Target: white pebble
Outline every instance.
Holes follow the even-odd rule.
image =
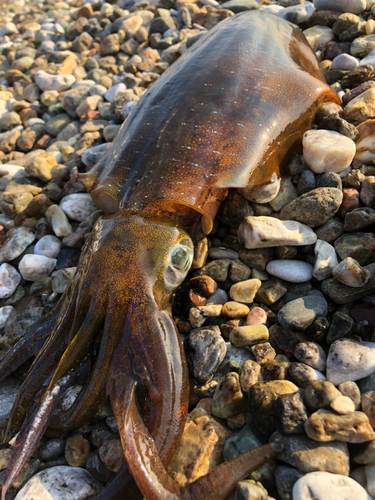
[[[313,276],[320,281],[321,281],[327,278],[332,274],[332,270],[338,265],[338,260],[335,249],[332,245],[323,240],[317,240],[315,245],[314,252],[316,256],[313,272]]]
[[[318,238],[312,229],[306,225],[295,221],[281,221],[273,217],[261,216],[247,216],[238,228],[238,235],[240,243],[244,245],[247,249],[274,247],[286,245],[292,245],[296,246],[307,245],[315,243]]]
[[[98,209],[91,197],[88,193],[75,193],[63,197],[59,205],[61,209],[70,219],[75,220],[81,222],[85,220],[94,212]]]
[[[332,31],[329,27],[325,26],[316,25],[303,31],[304,34],[309,44],[314,51],[318,48],[318,46],[322,44],[326,44],[334,39],[334,35]]]
[[[5,307],[0,307],[0,328],[3,328],[7,322],[10,316],[15,310],[13,306],[3,306]]]
[[[48,277],[56,266],[57,259],[50,258],[45,256],[32,254],[26,254],[21,260],[19,264],[19,270],[22,276],[25,280],[32,281],[36,281],[45,277]]]
[[[358,342],[351,340],[345,339],[336,341],[330,346],[327,362],[327,369],[326,373],[328,381],[332,382],[335,386],[345,382],[359,380],[371,374],[375,371],[375,343],[371,342]]]
[[[355,14],[359,14],[363,12],[366,8],[366,0],[313,0],[314,5],[317,10],[334,10],[345,13],[347,12]]]
[[[75,77],[72,75],[51,75],[42,70],[41,70],[36,73],[35,78],[35,82],[41,90],[45,91],[56,90],[57,92],[61,92],[68,89],[72,86],[75,81]]]
[[[34,255],[40,255],[45,256],[51,258],[57,258],[62,246],[60,239],[53,235],[45,235],[37,242],[34,248]]]
[[[361,60],[359,64],[361,65],[359,66],[366,65],[370,65],[374,67],[375,65],[375,50],[372,50],[367,56],[362,59]]]
[[[303,158],[307,164],[314,173],[340,172],[346,169],[352,161],[356,152],[356,145],[351,139],[335,131],[323,130],[308,130],[303,137]]]
[[[8,22],[4,24],[4,25],[0,30],[0,36],[10,35],[18,32],[18,30],[16,26],[13,22]]]
[[[57,237],[63,237],[67,236],[73,232],[70,224],[67,217],[60,207],[56,205],[51,205],[47,210],[45,214],[47,220],[51,223],[53,231]]]
[[[293,500],[372,500],[370,496],[360,484],[354,480],[346,476],[322,471],[307,473],[297,481],[293,487]]]
[[[123,82],[119,83],[110,88],[104,95],[105,99],[110,102],[112,102],[118,95],[126,90],[126,86]]]
[[[353,401],[353,400],[346,396],[341,395],[337,397],[330,403],[330,407],[335,411],[338,413],[343,415],[353,413],[355,410],[355,405]]]
[[[333,59],[331,69],[334,70],[351,70],[356,68],[359,64],[359,59],[353,56],[343,53],[345,54],[340,54]]]
[[[96,85],[91,86],[89,90],[89,94],[92,96],[95,95],[104,96],[104,95],[107,91],[106,87],[102,86],[104,85],[94,84]]]
[[[44,500],[85,500],[88,498],[96,498],[101,489],[101,485],[94,479],[88,471],[82,468],[65,466],[54,466],[46,469],[36,474],[24,485],[15,498],[15,500],[29,500],[33,499]]]
[[[21,280],[21,276],[14,267],[7,263],[3,263],[0,267],[0,299],[7,298],[11,296],[14,292],[19,284]]]
[[[311,279],[312,277],[313,266],[306,262],[295,260],[275,260],[268,263],[266,270],[268,273],[281,279],[294,283],[300,283],[305,282]]]

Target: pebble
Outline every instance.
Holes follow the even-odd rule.
[[[229,294],[231,298],[235,301],[247,304],[251,304],[252,303],[257,292],[262,284],[260,280],[256,279],[249,279],[251,280],[242,281],[233,285],[230,289]]]
[[[364,286],[368,282],[371,277],[371,272],[364,268],[354,259],[350,257],[346,257],[332,270],[332,274],[335,279],[341,283],[350,287],[360,288]]]
[[[18,391],[21,385],[21,383],[17,380],[10,378],[0,383],[0,396],[1,400],[0,411],[0,425],[3,429],[8,423],[12,408],[14,402]]]
[[[286,245],[290,245],[299,246],[313,244],[316,240],[316,234],[307,226],[294,221],[287,220],[281,221],[275,218],[263,216],[247,216],[238,228],[238,236],[240,243],[244,245],[246,249],[252,249],[274,247]]]
[[[82,161],[86,166],[88,171],[90,169],[96,164],[106,151],[110,145],[110,143],[105,143],[86,149],[83,153],[81,157]]]
[[[37,242],[34,247],[34,254],[38,255],[42,255],[51,258],[57,258],[61,249],[62,245],[61,240],[55,236],[51,235],[45,235],[39,240]]]
[[[57,237],[64,237],[70,235],[73,231],[67,217],[60,207],[56,205],[51,205],[45,213],[46,218],[50,223],[54,232]]]
[[[375,372],[375,343],[369,342],[359,342],[344,339],[334,342],[330,347],[327,359],[327,380],[337,385],[347,381],[357,381]]]
[[[308,130],[303,137],[303,158],[307,164],[314,173],[335,172],[342,172],[351,164],[356,152],[356,145],[354,141],[337,132],[329,130]]]
[[[42,70],[41,70],[36,73],[35,78],[35,82],[42,91],[53,91],[61,92],[70,88],[74,84],[76,80],[73,75],[51,75]]]
[[[81,222],[87,219],[94,212],[98,210],[97,206],[96,206],[91,197],[88,193],[75,193],[66,196],[62,199],[59,206],[62,211],[71,219]]]
[[[356,481],[343,475],[329,473],[329,472],[320,471],[318,472],[311,472],[298,479],[293,487],[293,500],[325,500],[328,498],[365,500],[371,500],[370,496],[364,488]]]
[[[326,367],[326,356],[324,351],[322,347],[318,344],[314,342],[301,342],[296,345],[294,351],[294,355],[298,361],[304,363],[321,372],[324,372]]]
[[[303,31],[304,34],[309,44],[313,50],[317,49],[320,44],[326,44],[334,39],[334,35],[330,27],[317,25]]]
[[[16,497],[17,500],[28,500],[31,498],[38,498],[38,500],[84,500],[95,495],[98,495],[101,489],[101,485],[92,477],[88,471],[82,468],[63,466],[59,466],[46,469],[33,476],[19,492]]]
[[[369,422],[367,415],[365,413],[357,411],[344,415],[338,415],[328,410],[320,409],[311,415],[305,424],[305,430],[308,436],[313,439],[320,442],[326,442],[335,440],[352,443],[361,443],[375,439],[375,433]]]
[[[8,262],[13,260],[22,254],[25,250],[35,239],[35,234],[33,230],[26,227],[22,226],[17,228],[13,228],[8,231],[5,243],[0,248],[0,263]]]
[[[316,380],[320,380],[325,381],[326,379],[324,375],[319,371],[303,363],[297,363],[295,362],[290,364],[288,371],[289,375],[293,382],[295,382],[298,386],[302,387],[306,387],[310,382]]]
[[[367,90],[351,100],[344,108],[344,117],[348,120],[354,122],[355,124],[359,124],[375,117],[375,89],[371,88]]]
[[[336,253],[335,248],[324,240],[318,239],[315,245],[314,252],[316,257],[312,274],[317,280],[321,281],[327,278],[332,274],[333,270],[338,264],[338,259]]]
[[[19,284],[21,280],[21,276],[14,267],[6,263],[2,263],[0,267],[0,299],[8,298],[13,294]]]
[[[270,274],[277,277],[290,282],[295,283],[301,283],[307,281],[311,279],[313,275],[313,266],[306,262],[294,260],[274,260],[267,264],[266,271]]]
[[[331,409],[338,413],[345,415],[351,413],[355,411],[355,405],[353,401],[353,400],[346,396],[339,396],[333,400],[330,405]]]
[[[351,70],[356,68],[359,64],[359,60],[351,55],[347,54],[343,53],[345,54],[340,54],[333,59],[332,62],[331,70]]]
[[[271,381],[259,381],[250,386],[249,390],[250,404],[252,411],[257,412],[263,415],[270,415],[273,411],[273,402],[277,400],[281,396],[287,394],[293,394],[298,392],[298,387],[293,383],[287,380],[273,380]]]
[[[299,298],[292,301],[283,306],[278,313],[277,317],[280,324],[286,328],[296,331],[301,331],[305,330],[314,322],[317,317],[326,317],[328,313],[328,308],[326,300],[322,296],[316,295],[311,296],[307,295],[305,297]]]
[[[25,280],[32,281],[36,281],[50,275],[56,265],[57,259],[55,259],[41,255],[26,254],[21,260],[19,264],[19,270],[22,276]]]
[[[76,271],[76,267],[69,268],[61,269],[53,273],[52,280],[52,288],[53,292],[61,294],[64,293],[69,284],[73,277]]]
[[[277,442],[283,444],[284,448],[277,458],[291,466],[295,467],[303,472],[323,471],[348,476],[349,472],[349,453],[346,443],[336,441],[332,441],[328,443],[322,442],[317,442],[303,435],[286,435],[276,432],[270,437],[270,442]]]
[[[242,326],[232,329],[230,333],[229,339],[233,347],[250,346],[261,343],[267,341],[269,337],[269,333],[268,328],[264,325],[253,325],[249,326]]]

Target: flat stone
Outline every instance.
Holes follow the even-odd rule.
[[[302,195],[294,200],[283,208],[280,213],[281,220],[295,220],[303,224],[313,227],[319,226],[323,224],[333,217],[338,210],[342,202],[343,196],[341,190],[334,188],[317,188]]]
[[[307,295],[307,296],[294,300],[284,305],[278,313],[278,320],[283,327],[297,331],[303,331],[312,324],[317,317],[325,317],[328,313],[328,308],[326,300],[323,297],[314,295],[311,296]]]
[[[311,279],[313,274],[313,266],[306,262],[295,260],[274,260],[267,264],[266,270],[268,273],[281,279],[294,283],[301,283],[307,281]]]
[[[246,249],[253,249],[269,247],[274,247],[286,245],[293,245],[298,246],[312,244],[316,242],[316,234],[307,226],[293,221],[287,220],[281,221],[275,218],[263,216],[250,216],[245,218],[238,229],[238,236],[240,243],[244,245]]]
[[[338,415],[328,410],[321,409],[311,415],[305,423],[305,432],[310,438],[320,442],[326,442],[335,440],[352,443],[361,443],[375,439],[375,433],[369,422],[367,415],[362,412],[356,411],[346,415]]]
[[[33,476],[19,492],[16,497],[17,500],[27,500],[31,498],[38,498],[38,500],[83,500],[98,495],[102,488],[101,484],[96,481],[87,470],[80,468],[64,466],[56,466],[44,470]]]
[[[354,381],[359,380],[375,372],[375,343],[369,342],[359,342],[345,339],[334,342],[330,347],[327,359],[327,380],[337,385],[347,381]]]
[[[320,472],[312,472],[298,479],[293,488],[293,500],[325,500],[328,498],[337,499],[341,498],[344,499],[371,500],[370,496],[367,492],[358,482],[351,478],[341,475],[322,471]]]
[[[337,132],[329,130],[310,130],[306,132],[303,137],[303,157],[305,161],[314,173],[335,172],[342,172],[350,165],[356,152],[356,145],[353,140]]]
[[[345,304],[366,296],[375,292],[375,263],[373,263],[363,267],[371,273],[371,277],[365,285],[359,288],[355,288],[341,283],[333,278],[329,278],[322,282],[322,292],[327,295],[338,304]]]
[[[235,347],[252,346],[264,342],[268,340],[269,336],[268,328],[264,325],[255,325],[251,326],[241,326],[237,328],[233,328],[230,334],[229,339],[232,345]]]
[[[270,437],[270,442],[277,442],[283,444],[284,448],[278,456],[278,459],[304,472],[323,471],[330,472],[334,474],[340,474],[348,476],[349,472],[349,454],[347,444],[339,441],[333,441],[329,443],[317,442],[305,436],[299,435],[284,435],[277,432]]]

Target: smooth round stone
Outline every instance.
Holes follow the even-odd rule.
[[[299,361],[308,365],[317,370],[322,372],[325,371],[326,365],[326,356],[324,351],[322,347],[318,344],[314,342],[302,342],[297,344],[293,353],[296,358]]]
[[[229,340],[234,347],[250,346],[264,342],[269,339],[269,333],[268,328],[264,325],[253,325],[249,326],[243,326],[232,329],[229,336]]]
[[[253,302],[255,295],[261,286],[261,281],[257,279],[252,279],[244,281],[234,284],[231,288],[229,294],[231,298],[235,301],[243,303],[250,304]]]
[[[40,255],[26,254],[21,260],[19,264],[19,269],[22,276],[25,280],[32,281],[36,281],[42,278],[49,276],[55,267],[56,265],[57,259],[54,259]]]
[[[235,318],[242,317],[247,315],[249,311],[249,308],[245,305],[241,303],[234,301],[229,301],[222,306],[222,313],[223,315],[231,318]]]
[[[356,152],[356,145],[351,139],[335,131],[325,130],[310,130],[305,133],[303,137],[303,157],[305,161],[314,173],[335,172],[342,172],[350,165]]]
[[[55,236],[51,235],[45,235],[35,244],[34,249],[34,254],[41,255],[52,258],[57,258],[58,255],[62,246],[61,240]]]
[[[270,274],[284,280],[294,283],[301,283],[307,281],[311,279],[313,275],[313,266],[306,262],[294,260],[274,260],[267,264],[266,271]]]
[[[332,31],[329,27],[316,25],[303,31],[304,34],[309,44],[315,52],[316,48],[317,49],[320,44],[326,44],[334,39],[334,35]]]
[[[44,470],[33,476],[18,493],[14,500],[29,500],[33,498],[40,500],[83,500],[96,497],[102,488],[101,484],[94,479],[88,471],[82,468],[65,466],[56,466]]]
[[[368,282],[371,277],[371,272],[360,265],[357,260],[350,257],[346,257],[332,270],[332,274],[334,278],[338,281],[343,284],[351,287],[360,288],[364,286]]]
[[[312,244],[316,242],[316,235],[311,228],[304,224],[291,220],[286,220],[282,221],[272,217],[262,216],[247,216],[238,228],[238,236],[240,243],[244,245],[246,249],[252,249],[274,247],[288,245],[299,246]]]
[[[53,273],[52,280],[52,288],[53,292],[58,293],[64,293],[74,275],[76,271],[76,267],[67,268],[58,270]]]
[[[351,413],[355,411],[355,405],[353,401],[353,400],[346,396],[341,395],[343,396],[339,396],[332,401],[330,405],[331,409],[338,413],[343,415]]]
[[[207,300],[207,305],[212,304],[219,304],[224,305],[227,301],[228,303],[228,296],[226,292],[222,289],[217,289]]]
[[[370,88],[348,102],[344,109],[344,117],[348,120],[356,123],[360,123],[375,117],[375,88]],[[374,43],[375,41],[375,35],[370,35],[374,37]]]
[[[12,314],[15,310],[13,306],[9,305],[9,306],[0,307],[0,328],[2,328],[5,326]]]
[[[342,395],[343,395],[350,398],[353,402],[356,410],[360,408],[361,399],[361,395],[360,390],[358,386],[355,382],[349,381],[339,384],[338,388]]]
[[[253,189],[250,187],[242,188],[238,188],[238,190],[244,198],[252,202],[262,204],[267,203],[274,199],[277,195],[279,191],[280,187],[281,179],[276,177],[275,173],[272,177],[271,182],[265,186],[257,189]]]
[[[351,70],[356,68],[359,64],[359,60],[356,58],[348,54],[339,54],[339,55],[335,57],[332,61],[331,71],[332,70]]]
[[[8,298],[13,294],[19,284],[21,280],[21,276],[20,275],[15,268],[7,263],[3,263],[0,267],[0,299]]]
[[[324,240],[318,239],[315,245],[314,251],[316,258],[314,266],[312,275],[317,279],[321,281],[327,278],[332,275],[332,271],[338,264],[338,259],[336,253],[335,248]]]
[[[330,382],[326,381],[317,380],[309,382],[305,390],[305,396],[304,398],[307,405],[310,410],[317,410],[320,408],[329,408],[332,401],[341,395],[340,391]]]
[[[69,235],[73,232],[70,224],[67,217],[58,205],[51,205],[45,213],[47,220],[51,223],[53,231],[57,237],[64,237]]]
[[[278,15],[288,21],[295,24],[299,24],[308,21],[311,16],[315,10],[314,6],[311,2],[308,2],[297,5],[292,5],[279,13]]]
[[[259,307],[253,307],[248,314],[244,320],[244,326],[249,325],[247,326],[254,325],[262,325],[266,324],[267,320],[267,314],[264,309],[263,309]]]
[[[371,425],[367,416],[364,412],[356,411],[346,415],[338,415],[328,410],[321,409],[311,415],[305,423],[305,432],[310,438],[320,442],[327,442],[336,440],[349,443],[362,443],[375,439],[375,433]]]
[[[364,488],[356,481],[346,476],[320,471],[309,473],[300,478],[294,485],[293,490],[293,500],[326,500],[331,499],[354,500],[371,500],[370,496]]]
[[[375,343],[369,342],[359,342],[344,339],[336,341],[331,345],[329,351],[327,359],[327,380],[337,385],[347,381],[356,381],[368,376],[375,372]]]
[[[59,205],[61,209],[70,219],[75,220],[81,222],[89,218],[92,213],[98,210],[97,206],[96,206],[91,197],[89,193],[76,193],[65,196],[62,200]]]
[[[114,101],[118,95],[126,90],[127,88],[125,84],[121,82],[115,85],[108,90],[104,95],[105,99],[110,102]]]
[[[88,170],[90,169],[97,163],[107,150],[110,145],[110,143],[104,143],[98,145],[91,148],[86,149],[83,153],[81,157],[82,162],[85,164]]]

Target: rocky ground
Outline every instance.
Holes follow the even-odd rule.
[[[77,173],[86,171],[99,159],[118,132],[120,126],[146,91],[202,34],[226,18],[246,9],[265,9],[299,25],[317,55],[328,81],[342,100],[344,111],[340,115],[333,106],[331,116],[319,116],[311,131],[304,136],[303,146],[284,168],[279,194],[271,202],[261,199],[251,203],[233,191],[222,204],[212,233],[196,245],[192,272],[175,297],[174,316],[186,350],[191,376],[190,412],[181,444],[168,470],[182,486],[200,476],[216,464],[272,440],[285,444],[280,457],[258,469],[236,487],[235,500],[323,500],[341,498],[361,500],[375,498],[375,169],[375,0],[281,0],[277,1],[232,0],[220,5],[216,0],[96,1],[15,0],[0,3],[0,353],[1,359],[34,322],[53,307],[74,275],[83,244],[100,213],[77,179]],[[90,424],[67,436],[46,435],[6,498],[29,499],[83,500],[93,498],[121,467],[122,455],[116,424],[108,404],[103,406]],[[5,426],[13,400],[25,373],[21,370],[0,385],[0,428]],[[2,485],[11,450],[0,449],[0,481]]]

